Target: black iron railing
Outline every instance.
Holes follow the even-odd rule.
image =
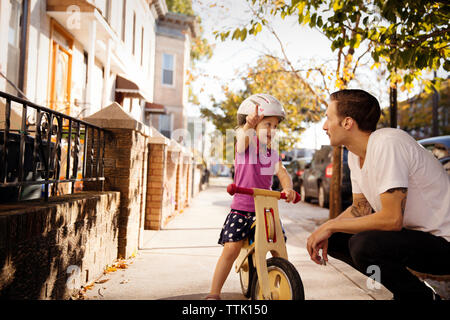
[[[0,116],[0,202],[8,202],[41,197],[46,199],[50,196],[72,193],[82,189],[82,184],[88,181],[99,181],[102,191],[104,187],[104,164],[105,142],[109,132],[99,127],[50,109],[0,91],[0,112],[4,114],[4,118]]]

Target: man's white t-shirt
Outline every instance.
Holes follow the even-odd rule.
[[[349,151],[348,158],[348,163],[351,173],[352,193],[362,193],[376,212],[382,210],[380,195],[390,189],[401,187],[408,189],[406,205],[403,220],[403,227],[407,229],[423,231],[442,237],[450,242],[450,177],[438,160],[407,133],[399,129],[389,128],[385,128],[374,131],[370,136],[367,147],[365,160],[362,169],[360,165],[359,157]]]

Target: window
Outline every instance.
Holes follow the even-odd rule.
[[[172,120],[172,114],[161,114],[159,120],[159,131],[165,136],[170,139],[171,134]]]
[[[112,9],[112,5],[111,1],[113,0],[107,0],[106,3],[105,13],[105,17],[108,23],[111,24],[112,17],[111,14]]]
[[[123,0],[122,11],[122,29],[121,31],[122,41],[125,42],[125,32],[126,14],[126,0]]]
[[[167,85],[172,86],[174,85],[174,55],[164,53],[163,55],[162,72],[162,81],[163,85]]]
[[[22,6],[22,1],[10,0],[11,7],[11,11],[8,32],[8,50],[7,71],[6,75],[8,79],[18,87],[19,87],[19,76],[20,54],[20,34],[21,28]],[[7,83],[6,91],[12,94],[16,95],[17,91]]]
[[[135,55],[136,36],[136,15],[137,14],[133,13],[133,35],[132,50],[132,54]]]

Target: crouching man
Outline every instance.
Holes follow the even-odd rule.
[[[366,275],[369,267],[376,266],[380,269],[380,282],[392,292],[395,300],[406,299],[440,299],[430,288],[408,271],[407,267],[419,272],[435,274],[450,274],[450,178],[438,160],[405,132],[399,129],[387,128],[376,130],[376,125],[380,116],[380,108],[377,99],[363,90],[341,90],[331,95],[326,114],[327,118],[323,128],[329,137],[331,146],[343,145],[349,150],[348,163],[351,173],[353,204],[337,217],[324,223],[309,236],[307,243],[307,249],[312,260],[319,264],[327,260],[329,255],[345,262]]]

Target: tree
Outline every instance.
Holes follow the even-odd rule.
[[[422,0],[321,0],[293,0],[288,2],[281,0],[248,0],[255,8],[256,15],[247,25],[234,29],[215,33],[223,39],[231,35],[232,39],[246,40],[247,34],[256,35],[269,25],[263,14],[268,12],[272,15],[279,15],[283,18],[290,16],[297,16],[299,24],[306,24],[321,31],[332,41],[331,48],[337,52],[337,62],[335,76],[337,89],[345,88],[354,77],[361,58],[370,52],[375,64],[385,63],[390,74],[392,115],[396,114],[397,86],[402,80],[409,89],[415,79],[420,79],[422,70],[436,69],[442,66],[448,72],[450,68],[449,57],[449,6],[443,2],[433,2]],[[333,156],[333,178],[330,205],[330,217],[334,217],[341,211],[339,194],[341,165],[341,148],[335,148]],[[356,59],[355,52],[364,43],[363,53]],[[396,116],[392,116],[391,125],[395,125]],[[406,70],[401,78],[402,70]]]
[[[308,23],[310,27],[319,27],[327,37],[333,40],[331,48],[337,51],[337,63],[334,71],[329,77],[335,79],[334,88],[344,89],[355,76],[356,70],[360,64],[361,60],[370,50],[371,44],[367,43],[367,47],[356,54],[363,38],[355,32],[349,31],[344,27],[344,23],[353,29],[358,28],[361,22],[361,17],[355,9],[351,14],[340,7],[323,1],[293,1],[288,5],[284,1],[254,0],[249,0],[254,7],[252,10],[254,15],[248,26],[244,26],[231,31],[216,32],[217,36],[225,39],[231,35],[232,39],[245,40],[247,34],[256,35],[262,31],[263,27],[268,29],[278,41],[282,49],[283,57],[290,71],[294,72],[295,68],[285,53],[282,42],[270,24],[266,16],[279,14],[282,18],[296,14],[299,24],[304,25]],[[336,217],[342,210],[340,193],[342,158],[342,147],[335,147],[333,153],[333,173],[330,191],[330,218]],[[310,85],[307,80],[296,73],[298,79],[308,88],[311,93],[317,97],[323,108],[326,108],[326,98],[322,94],[329,91],[326,82],[321,85]],[[320,10],[333,10],[338,12],[336,17],[332,15],[325,23]],[[322,78],[326,78],[324,73]]]

